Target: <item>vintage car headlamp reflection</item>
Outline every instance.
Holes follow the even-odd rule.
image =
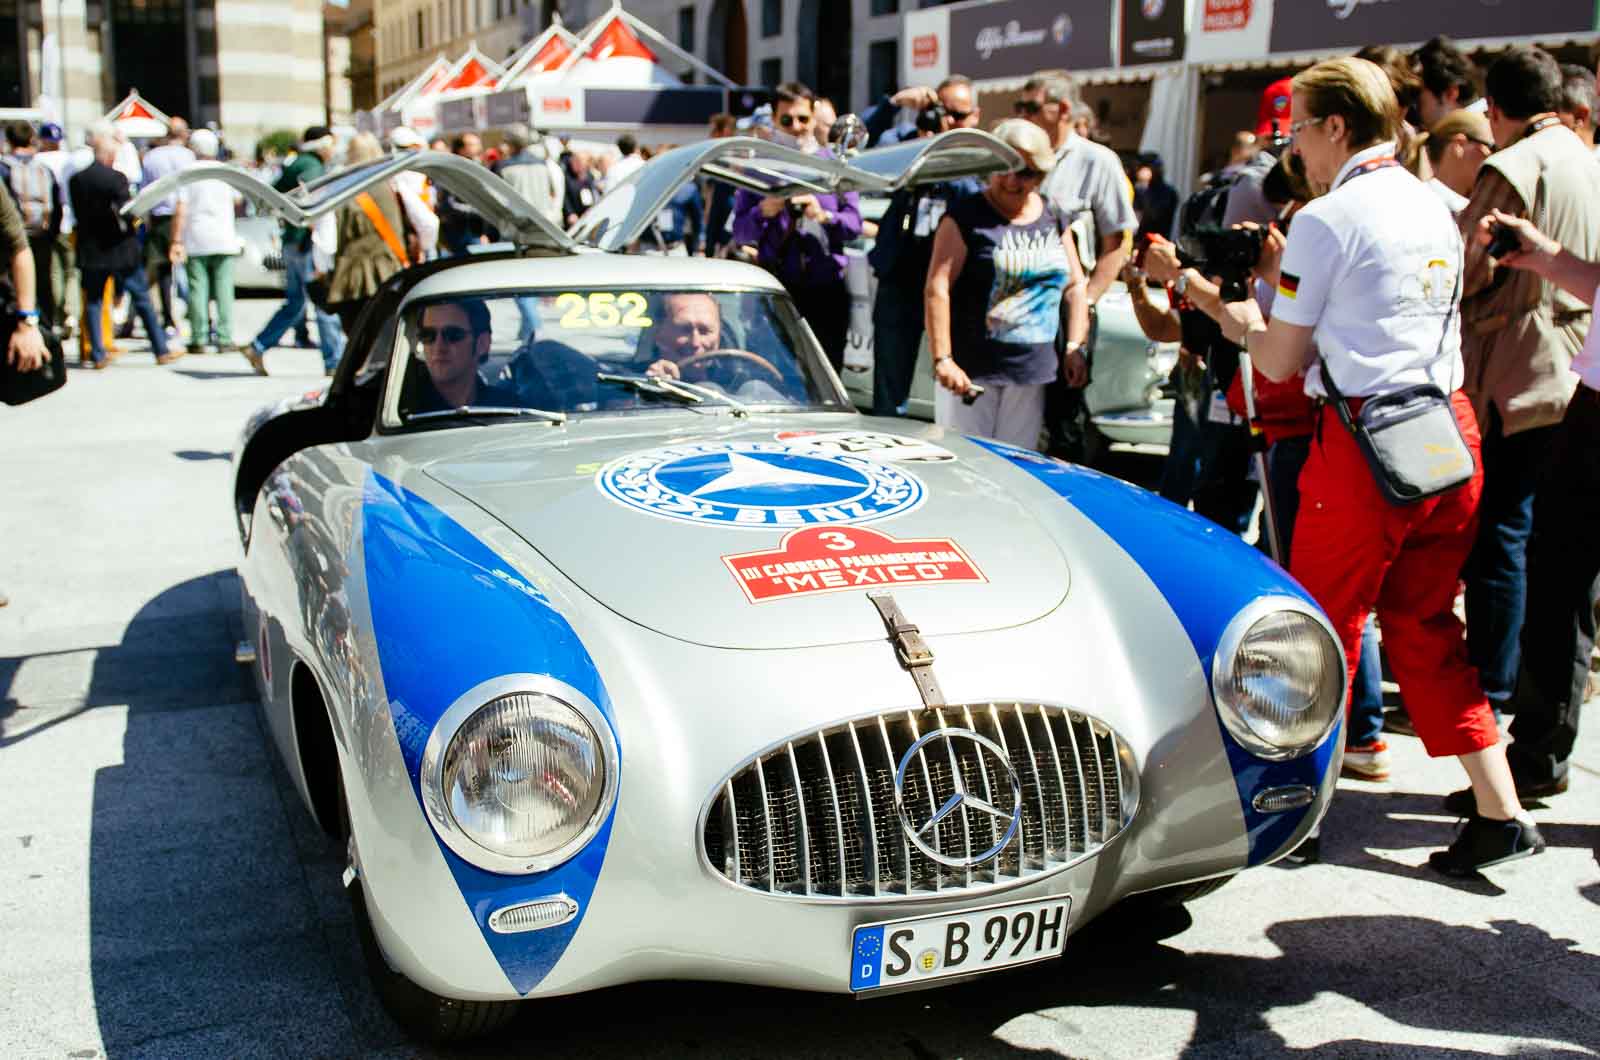
[[[578,691],[546,677],[498,678],[467,693],[445,713],[431,735],[422,762],[422,788],[427,814],[443,842],[464,859],[492,872],[529,873],[552,868],[576,854],[600,828],[616,795],[617,755],[610,727],[594,705]]]
[[[1220,642],[1213,665],[1213,690],[1224,725],[1241,745],[1259,757],[1275,760],[1297,757],[1311,751],[1323,741],[1343,710],[1346,675],[1343,651],[1326,622],[1299,601],[1283,598],[1259,600],[1234,618]]]

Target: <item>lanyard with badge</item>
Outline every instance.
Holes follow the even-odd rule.
[[[1359,411],[1352,414],[1319,349],[1317,358],[1323,386],[1345,427],[1350,431],[1386,501],[1395,505],[1411,504],[1469,483],[1475,472],[1475,462],[1456,419],[1450,396],[1430,381],[1389,394],[1367,397]],[[1392,156],[1368,161],[1353,168],[1334,188],[1378,170],[1400,165]],[[1444,354],[1460,291],[1463,270],[1459,266],[1435,361]]]

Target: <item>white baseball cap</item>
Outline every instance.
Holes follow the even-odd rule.
[[[409,127],[403,125],[397,127],[390,131],[388,138],[390,145],[395,148],[408,149],[426,146],[425,142],[418,133]]]

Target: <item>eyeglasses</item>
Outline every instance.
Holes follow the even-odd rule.
[[[1038,182],[1043,180],[1047,174],[1044,171],[1033,168],[1024,168],[1019,170],[1011,171],[1010,175],[1019,180],[1026,182]]]
[[[1032,116],[1042,113],[1045,103],[1035,100],[1015,100],[1012,105],[1014,114],[1024,116]]]
[[[424,326],[418,329],[419,340],[424,344],[431,344],[441,339],[448,344],[460,343],[470,335],[468,329],[458,326],[447,326],[440,328]]]
[[[786,128],[794,126],[802,126],[809,125],[812,121],[814,117],[810,114],[785,114],[778,118],[779,124]]]
[[[1294,122],[1289,125],[1288,134],[1291,140],[1297,138],[1298,134],[1307,128],[1320,124],[1326,120],[1326,116],[1307,118]]]

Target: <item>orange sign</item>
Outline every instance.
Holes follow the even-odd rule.
[[[1203,12],[1203,31],[1208,32],[1222,32],[1244,29],[1250,21],[1252,0],[1205,0]]]
[[[912,67],[921,68],[935,66],[939,58],[939,43],[937,34],[925,34],[913,37],[912,60]]]

